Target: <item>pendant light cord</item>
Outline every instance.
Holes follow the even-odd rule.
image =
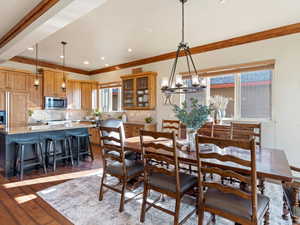
[[[38,75],[38,44],[36,44],[36,79]]]
[[[184,27],[185,29],[184,22],[185,24],[184,15],[185,17],[184,12],[184,0],[181,0],[182,4],[182,41],[180,42],[184,43]]]

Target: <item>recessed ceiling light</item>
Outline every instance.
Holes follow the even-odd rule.
[[[105,64],[105,67],[108,67],[109,65],[110,64]]]
[[[90,64],[89,61],[84,61],[83,63],[86,65]]]
[[[128,52],[132,52],[133,50],[130,48],[128,48]]]
[[[28,47],[27,50],[32,51],[35,49],[32,47]]]
[[[226,0],[219,0],[219,3],[222,4],[226,3]]]
[[[62,56],[61,54],[60,58],[64,58],[63,54]]]
[[[105,60],[105,57],[101,57],[101,60]]]

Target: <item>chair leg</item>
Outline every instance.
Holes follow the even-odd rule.
[[[140,220],[140,221],[142,224],[145,220],[145,215],[146,207],[146,203],[148,195],[148,188],[146,184],[144,182],[144,186],[143,199],[141,211]]]
[[[101,179],[101,182],[99,196],[99,201],[102,201],[103,197],[103,190],[104,192],[103,187],[104,189],[103,185],[105,180],[106,174],[105,168],[104,167],[103,174],[103,175]]]
[[[265,212],[264,219],[264,225],[270,225],[270,208],[269,205],[266,214]]]
[[[73,154],[72,150],[71,139],[69,138],[67,138],[68,147],[69,153],[71,164],[73,167],[74,165]]]
[[[18,171],[19,158],[20,156],[19,157],[20,153],[20,149],[19,145],[16,145],[16,149],[15,156],[14,161],[15,159],[14,164],[14,176],[16,176]]]
[[[174,225],[178,225],[179,223],[180,209],[181,198],[179,197],[177,197],[176,200],[175,209],[174,224]]]
[[[56,152],[57,150],[56,145],[56,141],[53,141],[52,148],[53,146],[53,172],[57,171],[56,170]]]
[[[90,139],[88,136],[87,139],[90,155],[93,162],[94,158],[94,156],[92,146],[90,140]]]
[[[25,147],[26,146],[22,145],[20,146],[21,150],[20,148],[21,151],[20,164],[20,180],[23,180],[24,166],[24,157]]]
[[[123,183],[121,197],[120,203],[119,212],[123,212],[124,211],[125,197],[126,188],[127,184],[127,180],[125,179],[123,179]]]
[[[41,159],[40,164],[42,166],[43,166],[44,173],[47,174],[46,163],[45,164],[45,159],[42,152],[42,143],[38,143],[37,150],[38,148],[38,153],[40,156],[40,161]]]
[[[77,137],[77,165],[79,165],[80,157],[80,139],[81,138]]]

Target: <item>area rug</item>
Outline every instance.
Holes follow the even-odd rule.
[[[110,191],[105,192],[104,199],[100,202],[98,199],[100,180],[101,176],[100,175],[95,175],[76,179],[60,184],[38,192],[38,195],[69,220],[76,225],[140,225],[139,218],[141,209],[142,199],[141,195],[136,197],[125,205],[125,209],[123,213],[118,212],[120,198],[120,194]],[[282,190],[280,185],[270,183],[266,183],[266,195],[271,198],[271,225],[290,225],[292,224],[291,220],[286,221],[281,218],[282,210]],[[173,217],[153,208],[151,208],[146,214],[146,219],[144,225],[169,225],[173,224]],[[181,206],[181,218],[188,214],[193,208],[190,204],[192,202],[190,198],[185,198]],[[160,205],[169,209],[174,209],[174,200],[167,198],[163,201],[159,201]],[[216,225],[232,225],[233,223],[220,217],[217,217]],[[195,214],[184,224],[189,225],[193,225],[197,224],[197,217]],[[142,190],[142,186],[133,192],[128,192],[126,197],[130,198]],[[150,198],[154,199],[158,196],[157,193],[151,192]],[[110,177],[108,181],[113,183],[117,181]],[[208,213],[205,216],[206,220],[210,217]]]

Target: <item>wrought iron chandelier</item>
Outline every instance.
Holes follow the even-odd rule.
[[[192,58],[190,49],[188,43],[185,42],[184,37],[185,37],[184,28],[185,23],[184,19],[185,15],[184,14],[185,10],[184,9],[184,5],[188,0],[178,0],[181,2],[182,10],[182,39],[178,46],[176,53],[176,57],[174,61],[169,79],[163,79],[161,85],[161,90],[165,95],[166,98],[165,103],[170,102],[171,96],[174,94],[179,94],[194,93],[199,92],[204,88],[206,88],[206,83],[205,79],[199,77],[193,58]],[[186,57],[186,61],[189,75],[191,76],[191,86],[184,83],[181,75],[176,75],[176,71],[178,60],[180,56]],[[193,73],[190,71],[193,70]]]

